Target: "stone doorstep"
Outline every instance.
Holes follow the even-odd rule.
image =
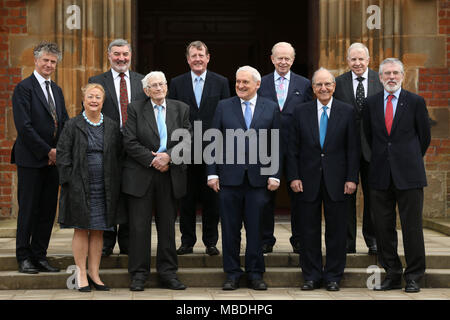
[[[438,218],[434,219],[424,218],[423,221],[423,227],[426,228],[442,233],[448,236],[450,236],[450,219],[444,219]]]
[[[5,271],[0,273],[0,290],[62,289],[67,288],[66,282],[71,275],[65,272],[55,273],[42,273],[34,275],[21,274],[16,271]],[[183,268],[177,272],[179,279],[189,287],[221,287],[225,279],[225,274],[221,268]],[[299,288],[302,282],[302,274],[300,268],[266,268],[264,279],[267,283],[269,287],[292,287]],[[421,282],[421,288],[450,288],[450,270],[446,269],[435,269],[433,270],[428,270]],[[367,274],[365,269],[355,268],[346,268],[341,283],[341,287],[346,288],[366,288],[368,279],[371,274]],[[102,279],[106,284],[112,288],[128,288],[130,283],[130,278],[126,269],[105,269],[100,271]],[[152,272],[146,286],[154,288],[159,287],[159,283],[156,273]],[[242,288],[246,288],[246,280],[244,275],[240,283]],[[385,276],[382,270],[380,276],[381,281]]]

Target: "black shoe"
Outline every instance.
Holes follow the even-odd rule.
[[[371,255],[377,255],[377,246],[375,245],[371,246],[369,248],[368,254]]]
[[[273,252],[273,246],[268,244],[263,244],[262,248],[263,254],[269,253]]]
[[[167,288],[173,290],[185,290],[186,288],[186,286],[180,281],[176,278],[170,278],[172,279],[162,280],[161,279],[161,284],[163,288]]]
[[[144,291],[145,285],[145,280],[140,278],[133,278],[131,281],[130,287],[130,291]]]
[[[102,252],[102,257],[106,257],[110,256],[113,252],[113,248],[107,247],[103,247]]]
[[[88,284],[88,286],[85,286],[78,289],[79,292],[91,292],[91,288]]]
[[[89,275],[87,275],[87,279],[90,285],[91,285],[98,291],[110,291],[110,288],[105,285],[101,285],[94,282]]]
[[[181,245],[177,251],[177,255],[183,255],[193,253],[193,248],[194,247],[190,246]]]
[[[298,243],[294,244],[292,244],[293,252],[293,253],[300,254],[300,244]]]
[[[206,254],[208,254],[210,256],[219,255],[220,253],[216,246],[211,246],[206,248]]]
[[[256,279],[248,282],[248,288],[255,290],[267,290],[267,284],[263,281],[265,280],[260,279]]]
[[[239,280],[227,279],[224,283],[222,289],[227,291],[231,290],[235,290],[239,288]]]
[[[39,272],[60,272],[60,269],[55,267],[53,267],[49,264],[47,260],[43,259],[35,262],[35,266],[36,266]]]
[[[328,282],[326,286],[326,290],[329,291],[339,291],[340,289],[339,284],[336,282]]]
[[[385,278],[381,284],[382,285],[375,286],[373,289],[376,291],[384,291],[397,289],[401,289],[401,281],[400,279],[396,280],[394,280],[390,278]]]
[[[35,266],[30,259],[26,259],[20,262],[19,261],[19,266],[18,271],[21,273],[32,274],[36,274],[40,271]]]
[[[321,286],[321,281],[316,281],[308,280],[306,281],[305,281],[301,288],[301,290],[306,291],[314,290],[315,289],[319,289]]]
[[[419,283],[413,280],[410,280],[406,282],[405,292],[410,293],[415,293],[420,292],[420,287]]]

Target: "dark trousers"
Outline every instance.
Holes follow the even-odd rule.
[[[103,231],[103,248],[114,248],[116,243],[116,238],[119,245],[120,253],[127,254],[129,245],[129,223],[125,223],[114,227],[114,231]]]
[[[361,156],[360,167],[361,184],[364,197],[363,198],[364,203],[362,233],[367,247],[371,247],[376,245],[376,239],[371,210],[370,199],[370,189],[368,183],[369,163]],[[348,221],[347,244],[347,249],[355,251],[356,247],[357,222],[356,197],[357,191],[349,196],[348,206],[349,204],[348,213]]]
[[[206,166],[204,164],[198,165],[188,165],[187,175],[188,173],[188,188],[186,196],[181,199],[180,210],[180,218],[181,244],[187,246],[194,246],[197,240],[196,233],[196,219],[197,203],[201,203],[202,207],[202,241],[206,247],[216,246],[218,239],[218,227],[219,219],[218,196],[212,189],[207,186]]]
[[[178,267],[175,243],[175,233],[176,205],[172,190],[172,185],[170,176],[170,172],[161,173],[155,170],[151,184],[145,195],[139,198],[132,196],[128,197],[130,235],[128,262],[128,270],[131,276],[136,278],[147,279],[150,272],[151,256],[151,234],[152,212],[154,208],[155,214],[155,221],[157,232],[157,247],[156,268],[160,278],[164,280],[175,278]]]
[[[346,218],[346,211],[347,205],[346,201],[332,201],[329,196],[324,183],[323,178],[318,197],[315,201],[309,202],[298,200],[297,204],[300,228],[300,263],[305,281],[311,280],[316,281],[324,280],[325,282],[332,281],[339,282],[343,275],[346,262],[346,233],[347,229]],[[324,208],[325,226],[326,263],[323,267],[322,256],[322,231],[321,233],[322,203]]]
[[[264,206],[268,200],[268,190],[264,187],[251,187],[246,176],[242,185],[238,186],[222,186],[219,193],[220,211],[222,231],[223,267],[229,279],[238,280],[244,272],[240,267],[240,254],[241,234],[242,222],[246,231],[245,270],[248,280],[252,280],[261,279],[265,269],[264,259],[262,249],[260,222]]]
[[[28,258],[34,260],[45,259],[55,218],[59,184],[58,172],[56,166],[49,166],[41,168],[30,168],[17,166],[18,182],[18,199],[19,209],[17,221],[16,248],[16,258],[20,262]]]
[[[422,223],[423,197],[423,189],[398,190],[391,181],[390,187],[386,190],[371,190],[371,200],[378,247],[378,254],[380,258],[380,263],[386,271],[386,277],[394,279],[400,279],[403,272],[402,264],[397,253],[397,248],[398,242],[396,228],[396,205],[398,205],[399,213],[401,224],[406,265],[404,276],[405,280],[412,280],[419,281],[425,271],[425,253]]]

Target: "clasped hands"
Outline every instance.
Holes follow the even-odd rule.
[[[217,178],[213,178],[209,180],[208,179],[207,185],[216,192],[219,192],[220,188],[219,179]],[[271,179],[269,178],[267,182],[267,188],[269,191],[273,191],[277,190],[280,184],[277,180]]]
[[[291,181],[290,186],[293,191],[293,192],[297,193],[299,192],[303,192],[303,185],[301,180],[298,179],[296,180]],[[352,194],[355,192],[356,188],[356,184],[353,182],[347,181],[344,186],[344,194]]]
[[[56,148],[53,148],[49,151],[48,156],[48,163],[49,167],[51,165],[56,165]]]
[[[154,158],[151,163],[150,166],[155,168],[156,169],[161,172],[165,172],[169,170],[169,164],[171,159],[169,155],[165,152],[157,153],[152,151],[152,156],[153,154]]]

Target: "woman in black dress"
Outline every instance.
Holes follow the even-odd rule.
[[[100,279],[99,272],[103,242],[103,231],[110,230],[119,221],[117,212],[120,191],[121,161],[122,152],[120,131],[117,123],[103,115],[101,111],[105,97],[105,92],[102,86],[98,84],[88,84],[82,88],[84,111],[79,115],[69,120],[65,125],[57,146],[57,163],[60,179],[61,190],[58,221],[62,228],[74,228],[72,247],[74,258],[78,273],[77,282],[80,292],[89,292],[92,284],[96,290],[110,290]],[[88,268],[85,267],[88,260]]]

